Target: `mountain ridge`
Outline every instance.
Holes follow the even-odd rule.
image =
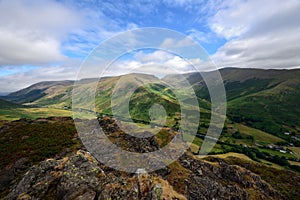
[[[300,108],[298,100],[300,97],[300,69],[268,69],[236,68],[224,68],[219,70],[223,80],[227,96],[228,110],[228,117],[237,122],[244,122],[249,126],[269,132],[275,135],[279,135],[286,131],[291,132],[299,132],[300,128],[300,122],[298,117],[300,114]],[[85,92],[91,91],[91,87],[99,87],[96,91],[96,108],[100,113],[111,114],[110,103],[114,86],[121,80],[135,81],[136,76],[140,78],[143,85],[143,78],[160,82],[168,81],[171,82],[180,82],[184,77],[191,84],[198,98],[199,104],[203,111],[210,109],[210,96],[206,84],[201,76],[202,75],[209,79],[211,75],[214,71],[210,72],[196,73],[188,73],[180,75],[168,75],[161,79],[152,75],[135,73],[132,74],[102,78],[99,84],[96,78],[84,79],[76,84],[84,87]],[[70,109],[72,105],[72,90],[74,81],[59,81],[55,82],[41,82],[1,98],[17,103],[21,104],[62,109]],[[169,99],[163,91],[159,91],[157,87],[151,86],[145,88],[141,94],[131,98],[140,101],[134,97],[141,96],[147,91],[154,94],[160,94],[163,99],[168,100]],[[81,105],[84,106],[90,103],[82,101]],[[127,86],[123,85],[125,92]],[[186,89],[182,88],[183,92]]]

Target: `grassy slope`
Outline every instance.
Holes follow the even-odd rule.
[[[292,86],[290,82],[288,83],[283,83],[273,88],[253,94],[249,95],[233,100],[228,103],[228,115],[234,120],[240,122],[246,122],[250,126],[278,135],[282,134],[286,129],[284,131],[284,127],[289,127],[290,131],[291,130],[297,131],[300,121],[299,117],[300,111],[299,103],[300,93],[298,89],[300,85],[300,80],[293,82],[298,86]]]
[[[71,116],[72,114],[70,111],[58,109],[50,108],[38,108],[30,107],[10,102],[0,99],[0,120],[10,120],[8,121],[15,120],[21,118],[29,118],[33,119],[41,117],[58,116]]]
[[[247,126],[253,127],[280,136],[284,131],[299,132],[300,116],[300,107],[298,101],[300,97],[299,84],[300,86],[300,70],[271,70],[249,69],[233,69],[228,68],[220,70],[221,74],[224,79],[228,102],[228,116],[233,120],[237,122],[246,122]],[[73,82],[64,81],[56,83],[52,82],[45,82],[38,84],[10,95],[10,98],[27,97],[30,92],[41,90],[40,94],[46,94],[41,97],[30,103],[30,104],[42,106],[49,106],[55,108],[70,108],[71,104],[72,86]],[[142,83],[146,80],[159,81],[156,77],[148,75],[136,74],[131,74],[120,77],[112,77],[101,80],[96,93],[96,109],[98,112],[111,113],[110,104],[111,96],[114,86],[120,79],[125,80],[130,80],[133,84]],[[208,91],[203,80],[199,74],[190,73],[192,74],[186,74],[180,77],[170,75],[163,79],[163,81],[178,82],[184,77],[192,84],[199,98],[199,105],[204,110],[209,110],[210,108]],[[151,104],[156,101],[161,102],[158,97],[161,96],[164,101],[168,101],[174,105],[178,103],[173,101],[173,96],[170,91],[152,85],[144,87],[144,90],[140,89],[140,93],[135,92],[131,99],[134,101],[140,101],[142,96],[147,94],[152,94],[155,99],[147,98],[146,104]],[[95,87],[96,79],[92,79],[89,81],[82,81],[81,86],[86,94],[92,92],[91,88]],[[139,110],[143,110],[146,114],[148,107],[143,108],[131,106],[133,110],[132,114],[139,118],[146,119],[144,115],[137,116]],[[93,108],[91,103],[82,98],[79,103],[84,107]],[[123,89],[125,96],[126,94],[127,85]],[[205,116],[206,124],[210,116]],[[210,77],[210,73],[204,73],[205,76]],[[188,98],[184,101],[188,104],[189,100]],[[120,109],[122,110],[122,104]]]
[[[300,94],[300,70],[256,70],[256,76],[255,71],[245,70],[238,70],[237,74],[233,74],[229,72],[225,73],[225,79],[227,82],[226,87],[229,101],[228,104],[228,116],[238,122],[246,122],[248,126],[254,127],[279,136],[285,131],[293,131],[298,132],[299,130],[300,118],[299,120],[300,110],[299,102]],[[229,81],[231,80],[238,80],[235,82]],[[237,85],[234,87],[230,85]]]
[[[52,108],[10,108],[8,109],[1,109],[0,112],[0,120],[7,120],[11,121],[12,120],[16,120],[22,118],[36,119],[37,118],[55,116],[72,116],[72,112],[71,111],[58,109]]]
[[[224,159],[230,157],[234,157],[238,158],[251,162],[256,162],[254,161],[247,156],[243,154],[231,152],[230,153],[220,154],[215,155],[211,155],[199,156],[199,158],[204,159],[202,158],[211,157],[215,157]]]
[[[73,81],[47,81],[43,82],[40,82],[18,91],[11,93],[8,95],[3,97],[4,99],[21,104],[34,102],[39,100],[45,96],[51,94],[60,88],[62,88],[73,85]]]
[[[299,132],[300,118],[298,117],[300,114],[300,107],[299,103],[300,93],[299,89],[300,83],[300,70],[273,70],[251,69],[224,68],[220,70],[224,83],[226,91],[228,103],[228,116],[233,120],[237,122],[246,122],[248,126],[254,127],[276,135],[279,135],[286,131],[295,132]],[[199,98],[203,98],[209,101],[210,99],[209,93],[205,83],[200,75],[200,74],[191,73],[184,75],[193,86]],[[171,75],[165,78],[171,81],[181,80],[179,76],[171,76]],[[210,74],[205,72],[204,74],[209,80]]]
[[[9,128],[2,131],[0,135],[0,168],[7,165],[12,163],[23,157],[28,157],[32,162],[40,161],[55,155],[56,154],[62,152],[62,150],[69,147],[74,148],[78,147],[79,141],[74,139],[77,133],[73,122],[71,119],[67,120],[62,120],[58,119],[52,121],[48,120],[48,123],[36,123],[16,122],[12,122],[7,125]]]
[[[3,99],[0,99],[0,108],[1,110],[4,109],[16,108],[20,108],[25,107],[25,106],[11,102],[7,101]]]
[[[239,130],[241,134],[245,137],[249,136],[249,135],[253,136],[256,143],[263,144],[271,144],[269,143],[275,144],[275,143],[284,141],[284,140],[275,136],[260,130],[243,125],[244,124],[235,123],[233,127],[234,127]]]
[[[295,155],[299,158],[300,158],[300,147],[289,147],[289,149],[291,149]]]

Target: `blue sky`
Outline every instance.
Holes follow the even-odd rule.
[[[186,35],[194,40],[205,49],[214,63],[220,68],[226,67],[275,68],[300,68],[300,0],[282,0],[214,0],[210,1],[198,0],[146,0],[118,1],[84,0],[80,1],[70,0],[1,0],[0,5],[0,92],[11,92],[40,81],[49,80],[75,79],[80,65],[93,49],[106,40],[121,32],[147,27],[159,27],[174,30]],[[176,56],[171,56],[161,52],[141,53],[134,61],[120,62],[124,65],[137,64],[146,64],[141,61],[151,58],[158,60],[165,56],[163,63],[181,63]],[[93,76],[92,72],[86,76]]]

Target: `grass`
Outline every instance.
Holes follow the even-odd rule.
[[[232,152],[227,153],[212,155],[202,155],[198,157],[204,160],[209,157],[221,158],[222,159],[239,158],[239,159],[247,161],[251,163],[258,163],[250,158],[244,154]],[[260,159],[259,159],[261,162],[261,164],[264,164],[269,167],[272,167],[276,169],[282,170],[286,169],[284,167],[266,160]],[[290,164],[296,165],[300,165],[300,162],[290,161],[289,160]]]
[[[189,146],[193,154],[194,152],[195,154],[198,153],[200,147],[199,146],[189,142],[186,143],[189,145]]]
[[[166,178],[170,183],[174,183],[173,186],[176,191],[182,194],[184,194],[184,189],[183,185],[185,184],[185,180],[189,178],[188,177],[190,171],[183,167],[181,165],[178,161],[176,161],[172,163],[168,166],[170,169],[170,173]]]
[[[171,141],[173,134],[170,133],[168,129],[164,128],[160,130],[156,135],[156,137],[158,144],[161,148],[165,146]]]
[[[51,108],[16,108],[12,109],[1,109],[0,112],[0,120],[6,120],[10,121],[15,120],[22,118],[27,118],[34,119],[43,117],[58,116],[72,116],[72,111],[59,109]]]
[[[300,162],[293,161],[289,161],[289,162],[291,165],[295,165],[300,166]]]
[[[222,154],[212,155],[199,156],[200,158],[204,158],[209,156],[214,157],[220,158],[224,159],[230,157],[234,157],[249,161],[254,162],[256,162],[252,160],[252,159],[245,155],[240,153],[229,152],[229,153]]]
[[[249,95],[243,96],[228,102],[228,115],[233,121],[240,122],[245,122],[247,126],[250,126],[268,132],[283,138],[283,132],[290,130],[296,130],[292,127],[298,126],[300,122],[299,119],[300,108],[298,107],[299,103],[300,92],[296,89],[299,84],[299,79],[294,79],[295,82],[291,83],[287,80],[286,82],[281,83],[275,87],[268,89]]]
[[[182,133],[183,137],[184,140],[190,143],[192,143],[200,147],[202,146],[202,144],[203,140],[201,138],[188,134]]]
[[[73,120],[60,120],[60,117],[53,120],[48,120],[47,123],[40,123],[16,122],[18,121],[7,123],[8,129],[2,131],[0,137],[0,169],[16,161],[21,158],[25,157],[29,158],[33,162],[37,162],[53,156],[67,148],[75,149],[80,146],[79,140],[75,139],[77,135],[77,132],[74,125]]]
[[[256,143],[263,144],[270,144],[270,143],[274,144],[278,142],[283,142],[284,140],[280,138],[265,132],[260,130],[243,125],[243,124],[236,123],[235,122],[234,127],[238,129],[243,136],[250,136],[250,135],[254,137]]]
[[[291,154],[287,153],[282,153],[276,150],[261,148],[259,148],[259,151],[264,152],[266,152],[272,155],[277,155],[281,157],[291,158],[295,158],[295,156]]]
[[[294,155],[299,158],[300,158],[300,147],[288,147],[289,149],[293,151]]]
[[[279,165],[263,159],[260,159],[261,162],[266,165],[280,170],[286,169],[284,167]]]

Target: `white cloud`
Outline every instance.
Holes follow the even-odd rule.
[[[277,0],[273,1],[263,0],[265,1],[240,1],[233,6],[222,9],[214,16],[210,22],[210,27],[220,35],[228,39],[228,42],[223,45],[212,57],[215,62],[221,67],[244,67],[267,68],[289,68],[300,67],[300,62],[299,58],[300,50],[300,11],[300,2],[295,0],[285,1],[281,1]]]
[[[1,0],[0,3],[0,66],[3,65],[42,64],[62,60],[64,57],[60,51],[62,38],[66,36],[67,32],[81,23],[81,19],[74,10],[66,7],[62,4],[54,1],[45,0],[41,1],[36,0],[32,1]]]
[[[162,76],[160,75],[179,73],[185,73],[193,71],[196,71],[193,65],[195,65],[198,67],[204,66],[202,61],[199,59],[190,59],[186,60],[176,55],[160,50],[156,50],[156,51],[149,53],[144,52],[140,51],[134,54],[132,58],[124,60],[121,59],[116,61],[110,66],[105,75],[118,75],[132,73],[144,73],[156,75]]]
[[[190,63],[186,61],[182,58],[178,56],[164,51],[158,50],[152,53],[148,53],[138,52],[133,58],[137,61],[135,62],[140,62],[140,65],[154,65],[156,64],[161,66],[165,66],[173,69],[170,71],[184,72],[191,71],[192,67]],[[159,73],[161,71],[158,69],[153,69],[151,70],[155,73]]]
[[[291,7],[291,2],[295,0],[287,1],[273,0],[263,0],[259,1],[251,0],[243,1],[245,0],[231,0],[227,1],[224,1],[223,5],[209,21],[209,25],[213,31],[226,38],[229,39],[240,36],[245,33],[249,31],[254,27],[261,21],[267,18],[272,17],[277,14],[280,14],[280,12]]]
[[[162,43],[160,46],[160,48],[165,49],[171,49],[176,48],[174,49],[185,47],[191,47],[196,45],[198,44],[191,39],[192,38],[186,37],[183,39],[177,40],[173,38],[166,38]]]
[[[207,33],[205,33],[201,31],[194,29],[190,29],[192,30],[188,30],[187,33],[189,36],[190,37],[194,40],[199,42],[202,43],[202,42],[207,43],[212,42],[210,41],[209,40],[210,35]]]
[[[24,32],[23,33],[19,32],[15,32],[0,30],[0,65],[14,65],[33,64],[37,65],[38,64],[43,64],[63,60],[64,56],[60,52],[60,42],[52,38],[41,38],[39,39],[31,37]]]
[[[148,53],[148,54],[141,51],[137,52],[134,56],[134,59],[140,61],[142,63],[152,62],[153,63],[161,63],[166,61],[174,57],[175,56],[171,54],[164,51],[163,51],[157,50],[159,51],[155,51],[152,53]]]
[[[4,93],[6,93],[16,91],[22,89],[31,85],[35,83],[44,81],[67,80],[75,80],[77,73],[78,68],[79,70],[80,61],[78,60],[68,60],[64,65],[60,66],[47,66],[39,67],[29,71],[21,72],[0,77],[0,91]]]

